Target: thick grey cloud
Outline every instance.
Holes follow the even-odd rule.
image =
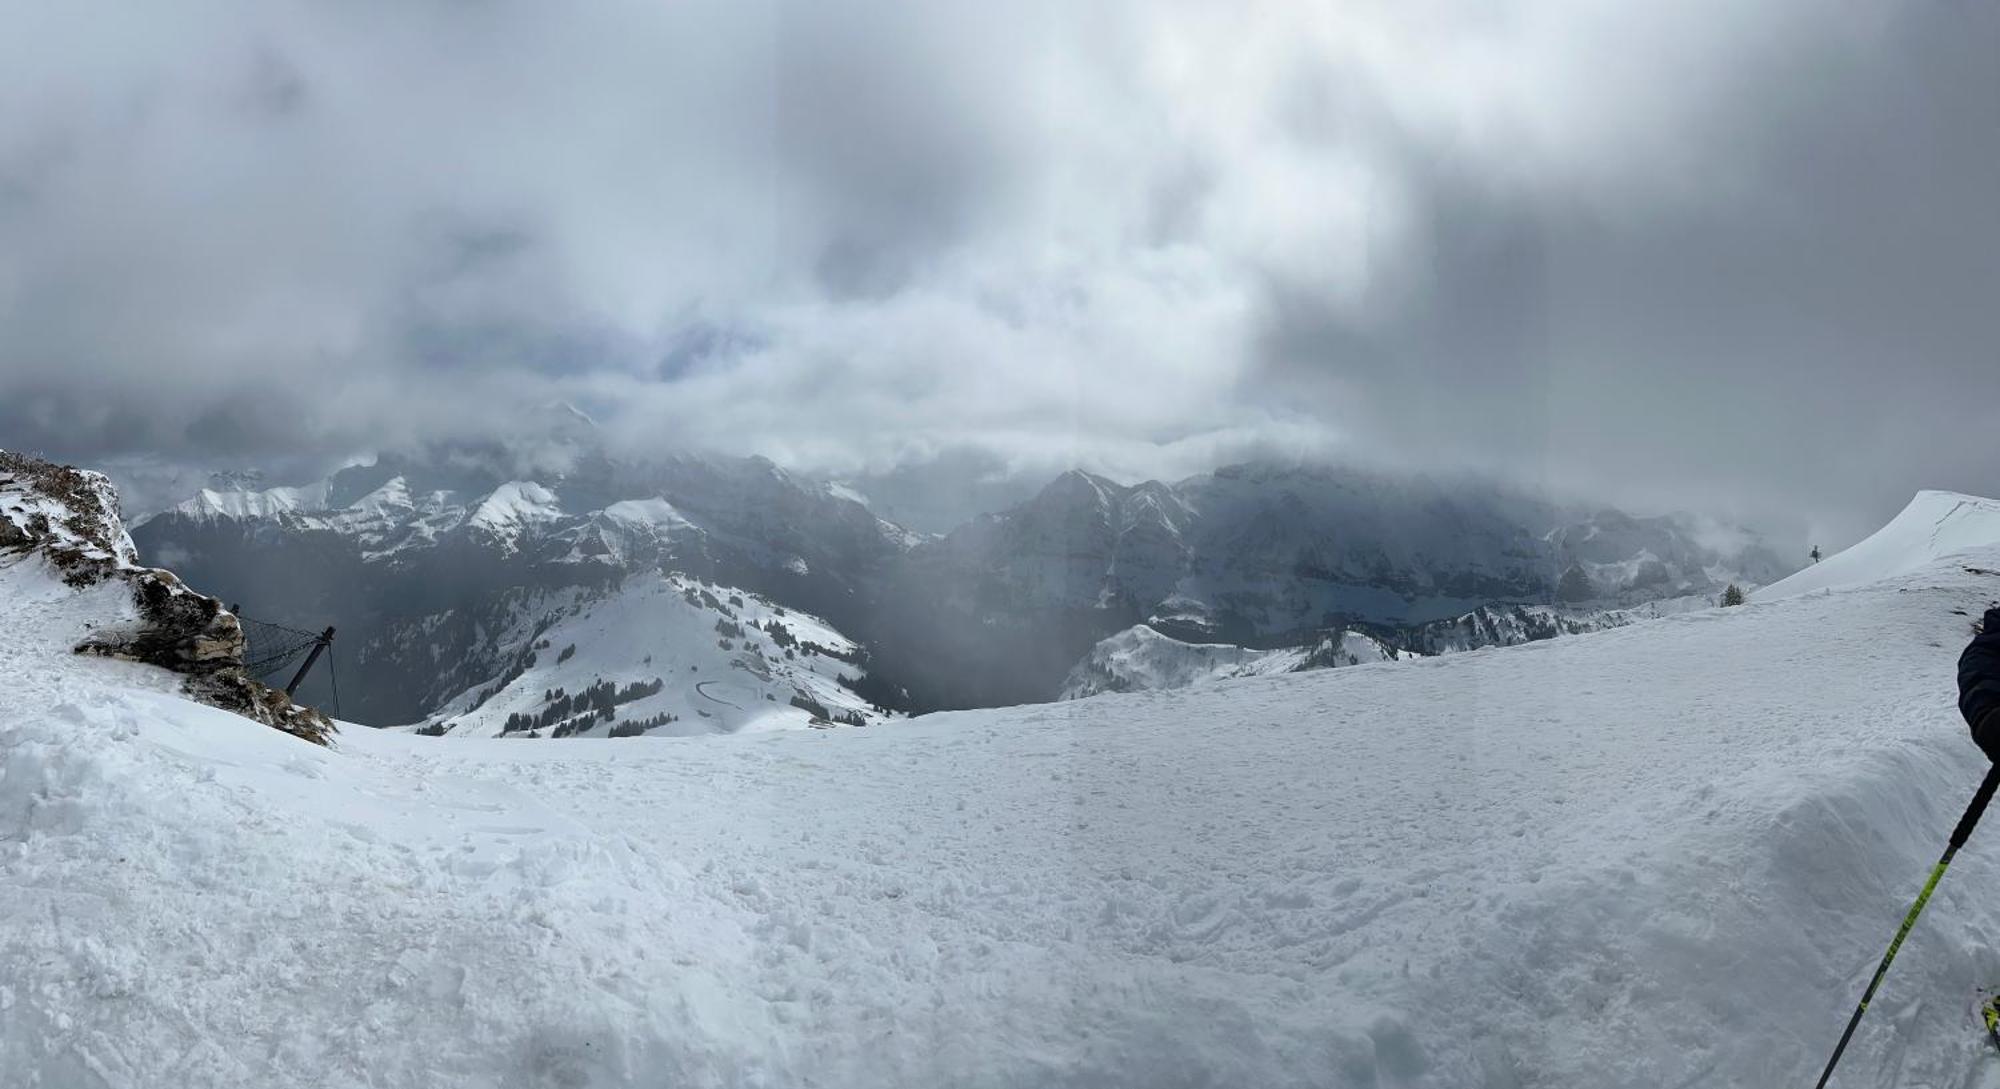
[[[1080,463],[1117,475],[1177,475],[1243,455],[1326,456],[1495,470],[1557,490],[1792,522],[1833,543],[1865,530],[1920,485],[2000,491],[1996,192],[2000,192],[2000,14],[1991,5],[1599,4],[1568,0],[1293,3],[1063,3],[253,4],[212,1],[156,11],[11,3],[0,49],[0,442],[97,462],[268,466],[281,473],[420,438],[489,435],[554,397],[585,405],[623,445],[756,451],[812,469],[918,482],[966,465],[999,495],[1010,477]]]

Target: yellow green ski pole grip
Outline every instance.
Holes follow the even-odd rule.
[[[2000,762],[1991,767],[1952,834],[1946,849],[1931,871],[1920,893],[1908,911],[1862,996],[1816,1085],[1816,1089],[1825,1089],[1833,1072],[1895,957],[1956,853],[1966,842],[2000,784]]]

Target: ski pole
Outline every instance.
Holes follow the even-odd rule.
[[[1957,851],[1964,845],[2000,784],[2000,763],[1996,763],[1989,770],[1951,836],[1947,847],[1931,871],[1920,893],[1908,911],[1861,998],[1815,1088],[1824,1089],[1876,991],[1882,982],[1892,962]]]

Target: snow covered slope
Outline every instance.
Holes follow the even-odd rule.
[[[1262,676],[1401,659],[1405,654],[1362,632],[1346,631],[1322,638],[1314,645],[1271,649],[1252,649],[1230,644],[1184,642],[1163,634],[1148,625],[1138,625],[1100,641],[1067,678],[1059,699],[1077,699],[1102,693],[1170,689],[1243,677]]]
[[[865,676],[858,646],[819,618],[782,608],[757,595],[680,575],[655,573],[634,575],[606,594],[574,589],[535,594],[518,609],[513,630],[493,636],[508,666],[502,676],[488,679],[453,698],[429,718],[425,729],[458,737],[605,737],[647,733],[672,736],[879,722],[887,717],[839,680]]]
[[[1975,612],[1999,590],[2000,549],[1986,548],[1843,594],[1800,596],[1507,649],[1033,707],[948,714],[867,729],[544,745],[347,730],[331,752],[157,690],[138,665],[32,654],[13,635],[36,601],[0,601],[0,983],[0,1071],[21,1087],[783,1086],[1755,1087],[1811,1084],[1864,981],[1984,767],[1953,711],[1952,662]],[[1959,856],[1848,1053],[1840,1086],[1974,1086],[1995,1061],[1970,1004],[2000,973],[2000,828],[1986,827]]]
[[[1860,543],[1754,593],[1757,600],[1772,600],[1820,590],[1856,586],[1915,571],[1952,554],[2000,543],[2000,501],[1945,491],[1922,491],[1891,522]]]

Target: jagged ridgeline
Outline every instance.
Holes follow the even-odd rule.
[[[246,665],[246,645],[242,625],[217,599],[194,591],[171,571],[139,566],[136,550],[121,521],[116,492],[103,475],[0,450],[0,551],[12,565],[38,562],[78,596],[111,594],[112,600],[90,605],[109,614],[88,623],[91,633],[74,647],[75,652],[138,662],[166,669],[182,677],[181,690],[191,698],[253,719],[310,741],[325,744],[335,727],[319,710],[295,704],[283,691],[263,685]]]
[[[501,450],[452,450],[351,468],[307,487],[206,491],[134,529],[141,550],[262,616],[303,627],[338,624],[346,652],[342,682],[351,717],[379,724],[427,721],[464,692],[493,686],[520,661],[514,634],[540,617],[552,595],[611,601],[639,574],[674,574],[814,615],[865,653],[868,667],[849,676],[868,705],[904,711],[1052,700],[1099,642],[1142,623],[1182,643],[1306,651],[1358,631],[1394,649],[1424,652],[1602,626],[1614,610],[1716,597],[1727,582],[1761,586],[1793,569],[1749,536],[1685,516],[1646,518],[1560,506],[1487,483],[1306,467],[1239,465],[1172,484],[1121,485],[1081,472],[1064,474],[1027,502],[934,537],[911,533],[876,515],[854,490],[790,473],[765,460],[690,457],[640,464],[605,457],[585,430],[570,434],[560,466],[525,467]]]

